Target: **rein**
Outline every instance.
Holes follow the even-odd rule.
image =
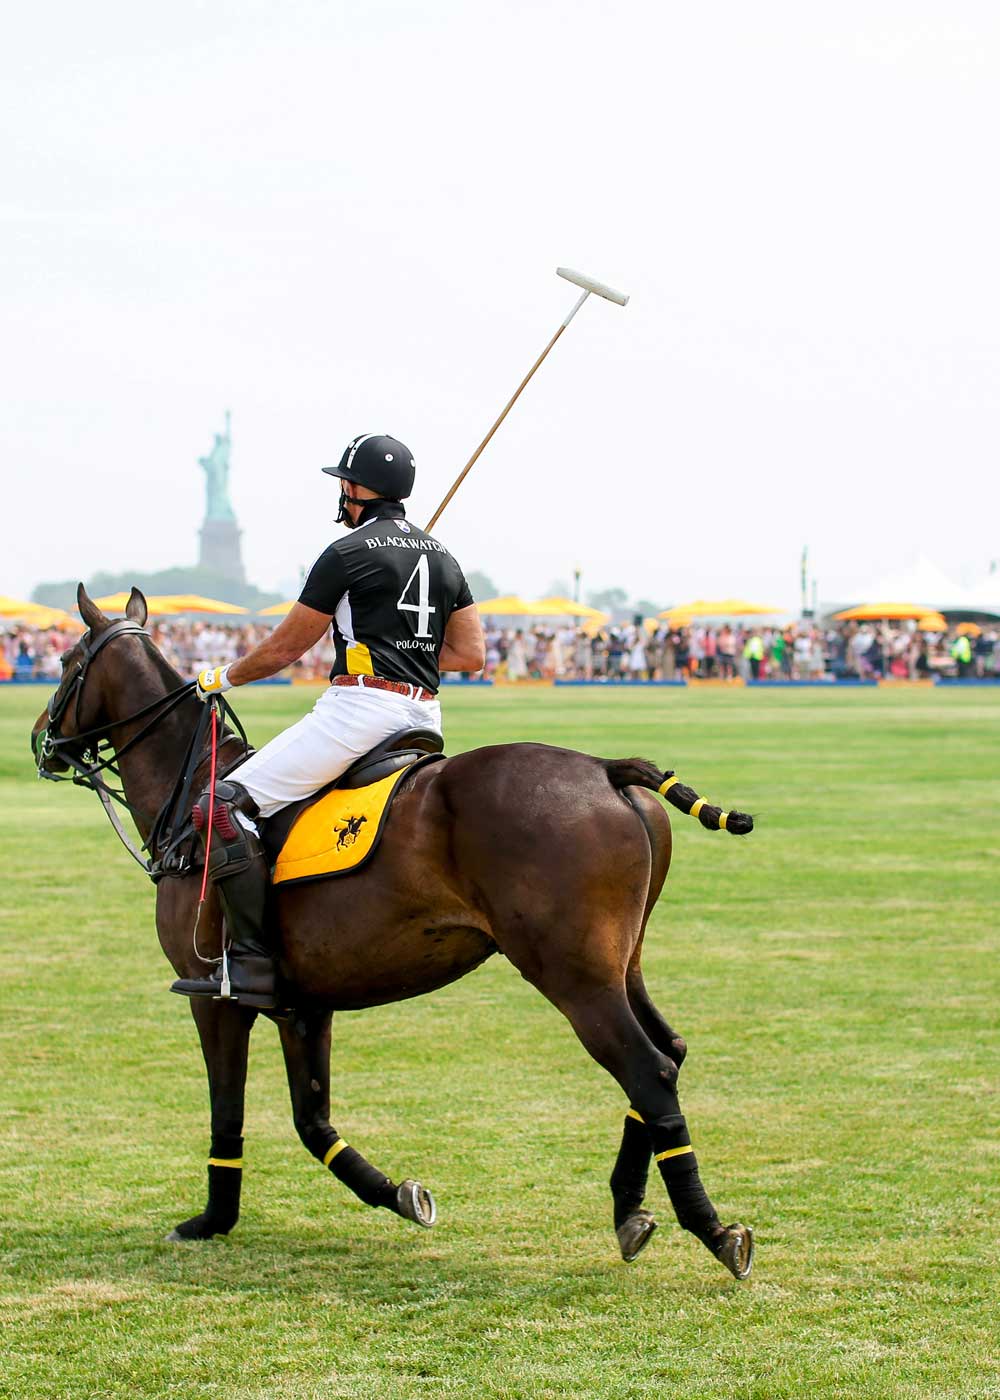
[[[225,728],[217,740],[217,711],[232,722],[235,732],[227,737],[241,739],[243,750],[237,763],[250,751],[244,728],[229,703],[220,694],[203,706],[171,792],[156,814],[148,838],[139,849],[125,829],[115,804],[122,806],[135,821],[135,810],[122,789],[112,787],[102,775],[107,772],[121,782],[120,759],[144,739],[196,689],[196,681],[186,682],[131,715],[66,737],[59,733],[60,722],[73,702],[78,723],[84,684],[93,659],[105,645],[123,635],[150,636],[139,624],[127,619],[112,622],[91,646],[88,633],[80,640],[83,653],[74,676],[57,703],[58,689],[48,702],[48,724],[33,743],[39,777],[52,781],[66,781],[95,790],[112,826],[127,851],[155,883],[165,875],[182,876],[190,872],[193,862],[178,849],[194,834],[188,806],[196,772],[203,761],[204,738],[211,725],[213,780],[217,745],[226,741]],[[113,729],[146,720],[138,732],[116,750],[110,736]],[[52,757],[72,768],[72,774],[49,772],[44,765]]]

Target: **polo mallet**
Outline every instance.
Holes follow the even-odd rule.
[[[561,267],[556,269],[557,275],[583,289],[582,294],[576,302],[502,411],[459,475],[425,527],[427,532],[431,531],[446,507],[530,380],[591,293],[595,294],[624,307],[629,300],[628,296],[574,270]]]

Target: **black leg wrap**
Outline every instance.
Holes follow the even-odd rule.
[[[209,1197],[205,1214],[216,1227],[216,1233],[226,1233],[234,1227],[238,1220],[242,1179],[242,1165],[217,1165],[217,1163],[242,1163],[243,1147],[243,1136],[213,1133],[208,1171]]]
[[[208,1165],[209,1200],[205,1214],[209,1223],[213,1227],[213,1233],[226,1234],[236,1225],[239,1215],[242,1175],[242,1168]]]
[[[396,1187],[392,1181],[369,1163],[356,1149],[345,1145],[328,1161],[329,1170],[364,1203],[370,1206],[394,1208],[396,1201]]]
[[[614,1206],[614,1224],[616,1229],[641,1206],[645,1196],[651,1152],[649,1134],[645,1124],[631,1117],[625,1117],[622,1142],[610,1180]]]
[[[213,1136],[208,1171],[208,1203],[203,1213],[179,1224],[168,1238],[176,1240],[204,1240],[220,1234],[228,1234],[235,1226],[239,1217],[242,1176],[242,1137],[229,1135]],[[235,1163],[238,1165],[221,1165],[221,1163]]]
[[[211,1141],[210,1158],[221,1160],[233,1160],[242,1159],[244,1140],[242,1136],[227,1134],[213,1134]]]
[[[713,1250],[716,1239],[722,1236],[722,1226],[701,1182],[696,1158],[690,1147],[690,1138],[683,1115],[676,1115],[649,1125],[653,1151],[679,1224]]]

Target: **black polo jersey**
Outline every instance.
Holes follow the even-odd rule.
[[[312,566],[298,601],[333,617],[334,663],[330,675],[369,675],[435,690],[439,684],[438,660],[448,620],[454,610],[470,606],[474,601],[460,566],[443,545],[404,519],[404,506],[380,501],[362,516],[360,525],[327,547]]]

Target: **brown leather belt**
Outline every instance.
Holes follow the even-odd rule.
[[[413,700],[428,701],[436,699],[436,692],[413,685],[365,675],[350,676],[341,675],[331,678],[331,686],[356,686],[366,689],[384,690],[403,695]]]

